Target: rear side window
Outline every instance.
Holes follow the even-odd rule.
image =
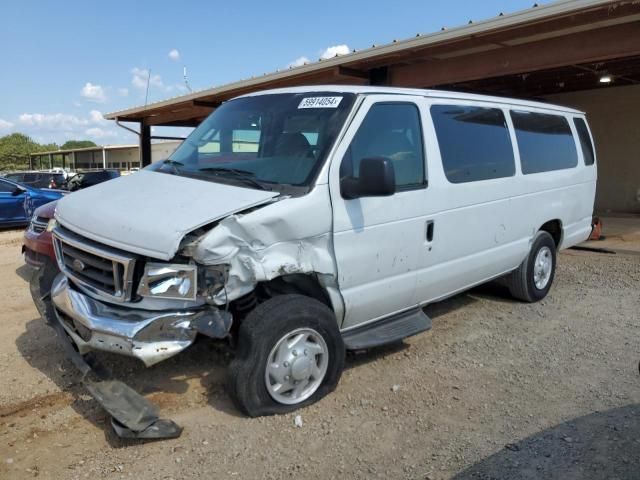
[[[13,185],[7,182],[0,180],[0,192],[3,193],[9,193],[14,191],[16,187]]]
[[[581,118],[574,118],[574,124],[576,128],[580,142],[581,147],[583,154],[585,165],[593,165],[595,160],[595,156],[594,149],[587,126],[585,120]]]
[[[419,187],[425,185],[424,161],[422,133],[419,110],[415,104],[409,103],[379,103],[372,106],[364,119],[343,159],[340,169],[341,178],[348,176],[359,178],[359,165],[362,159],[373,157],[384,157],[389,158],[394,166],[396,185],[399,189],[407,189]]]
[[[446,177],[451,183],[461,183],[492,179],[513,176],[515,172],[515,162],[513,149],[504,113],[500,109],[455,105],[432,105],[431,111]]]
[[[515,129],[520,155],[522,170],[523,174],[530,174],[576,167],[578,162],[576,146],[568,121],[565,117],[556,115],[519,111],[512,111],[511,115]]]

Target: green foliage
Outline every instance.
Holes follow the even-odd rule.
[[[56,144],[39,144],[26,135],[19,133],[13,133],[0,138],[0,170],[10,170],[27,169],[29,166],[29,154],[32,153],[59,149]]]
[[[94,147],[98,146],[93,141],[87,140],[70,140],[61,145],[60,149],[64,150]]]

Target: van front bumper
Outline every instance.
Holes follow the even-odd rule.
[[[214,338],[223,338],[227,336],[232,320],[230,314],[212,307],[200,307],[196,310],[152,311],[116,306],[101,302],[84,294],[72,286],[64,274],[59,274],[53,282],[51,293],[56,319],[62,326],[76,345],[81,355],[93,350],[105,351],[139,358],[146,366],[150,366],[177,354],[192,344],[199,332]]]

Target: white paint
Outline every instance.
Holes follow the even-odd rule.
[[[143,170],[133,175],[125,176],[84,189],[64,197],[57,205],[56,218],[61,225],[95,241],[131,252],[163,260],[169,260],[174,256],[184,235],[195,229],[231,214],[266,202],[277,195],[273,192],[244,188]]]
[[[585,240],[590,231],[596,180],[596,166],[585,166],[578,141],[579,164],[576,168],[529,175],[521,174],[517,146],[508,112],[510,108],[558,114],[568,117],[584,117],[579,111],[540,103],[456,93],[365,87],[300,87],[281,90],[303,93],[362,89],[359,101],[308,195],[271,201],[277,194],[145,171],[70,195],[59,203],[56,216],[62,225],[99,242],[168,261],[179,251],[203,265],[229,265],[229,276],[225,291],[219,291],[213,300],[218,306],[251,292],[257,284],[288,274],[314,274],[327,291],[343,330],[442,298],[515,269],[526,256],[535,233],[547,221],[559,219],[563,227],[561,249]],[[343,156],[368,110],[377,102],[413,102],[421,112],[428,188],[397,192],[391,196],[344,200],[340,194],[339,166]],[[428,109],[435,103],[487,106],[503,109],[510,130],[517,170],[513,177],[458,184],[449,183],[444,174],[437,140]],[[218,223],[203,235],[186,234],[217,219]],[[426,222],[434,222],[434,240],[426,241]],[[245,214],[249,207],[263,205]]]

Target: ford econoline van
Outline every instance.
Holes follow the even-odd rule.
[[[229,392],[239,409],[251,416],[286,412],[313,403],[337,387],[347,350],[359,350],[394,342],[429,329],[431,324],[421,307],[493,279],[502,278],[516,299],[532,303],[545,297],[553,284],[557,251],[584,241],[590,233],[596,183],[596,154],[584,113],[572,109],[542,103],[449,92],[362,86],[312,86],[263,91],[226,101],[201,123],[170,157],[138,172],[65,197],[57,203],[54,242],[60,270],[51,293],[55,317],[82,355],[95,349],[135,357],[150,366],[186,350],[199,335],[230,340],[236,351],[229,368]]]

